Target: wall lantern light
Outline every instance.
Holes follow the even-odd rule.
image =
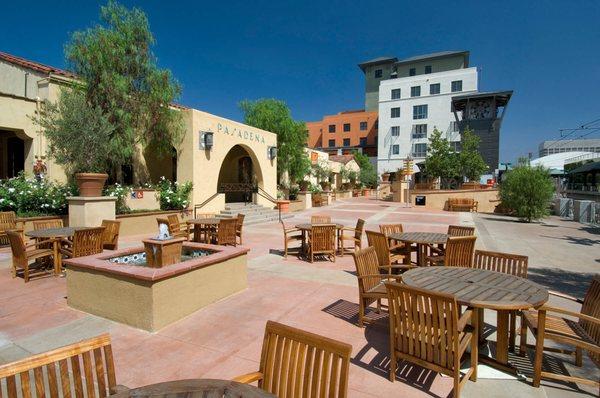
[[[276,158],[277,154],[277,147],[273,146],[269,147],[268,148],[268,158],[271,159],[271,160]]]
[[[206,132],[200,131],[199,134],[199,145],[200,149],[209,150],[211,150],[213,146],[213,132]]]

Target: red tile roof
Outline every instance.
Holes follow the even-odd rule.
[[[329,158],[330,161],[334,161],[346,164],[352,160],[354,160],[354,155],[330,155]]]
[[[68,77],[75,77],[75,75],[68,71],[56,68],[15,56],[4,52],[0,52],[0,59],[13,64],[17,65],[36,71],[48,74],[54,74],[63,76]]]

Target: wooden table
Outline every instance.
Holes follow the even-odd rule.
[[[548,301],[548,291],[545,287],[523,278],[502,273],[474,268],[433,266],[413,269],[402,274],[403,282],[409,286],[427,289],[437,292],[447,293],[455,295],[458,303],[476,309],[479,314],[480,331],[483,326],[483,309],[498,310],[497,325],[496,360],[483,355],[479,358],[484,362],[495,365],[503,370],[515,373],[515,368],[508,363],[509,333],[509,311],[524,310],[539,307]]]
[[[214,217],[209,218],[202,218],[194,219],[186,221],[187,224],[194,226],[194,236],[193,241],[201,243],[209,243],[207,239],[202,240],[202,234],[204,231],[204,236],[208,238],[208,233],[210,230],[215,231],[217,230],[220,220],[221,219]]]
[[[433,245],[442,245],[446,243],[449,235],[444,233],[420,232],[405,232],[403,233],[393,233],[388,236],[391,239],[403,242],[406,244],[406,254],[404,260],[405,264],[410,264],[410,258],[411,258],[409,249],[412,244],[417,244],[417,265],[422,267],[428,265],[426,260],[429,253],[428,248]]]
[[[55,275],[59,275],[62,271],[59,251],[61,238],[70,238],[74,236],[76,230],[81,230],[86,228],[84,227],[62,227],[60,228],[52,228],[37,230],[30,231],[25,233],[25,235],[31,238],[38,239],[54,239],[53,245],[54,259],[54,271]]]
[[[317,223],[313,224],[309,223],[303,223],[301,224],[295,225],[295,229],[296,228],[302,231],[302,250],[304,253],[305,249],[306,237],[306,233],[310,231],[311,230],[313,226],[317,225],[330,224],[335,224],[337,232],[336,242],[342,229],[344,228],[344,225],[337,223]]]
[[[136,397],[180,397],[193,398],[197,397],[214,398],[231,398],[235,397],[248,398],[275,398],[276,396],[249,384],[244,384],[228,380],[208,379],[195,379],[193,380],[182,380],[166,382],[155,384],[133,389],[114,395],[115,398]]]

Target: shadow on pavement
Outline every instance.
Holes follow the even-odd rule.
[[[529,268],[528,273],[528,279],[547,287],[552,290],[567,294],[582,299],[587,291],[590,283],[595,274],[591,273],[582,273],[572,272],[555,268]]]

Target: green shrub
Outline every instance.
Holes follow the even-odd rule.
[[[55,183],[45,179],[37,180],[33,178],[26,178],[22,172],[16,177],[5,180],[0,180],[0,211],[15,211],[20,217],[32,216],[55,215],[67,214],[68,210],[68,204],[66,198],[77,194],[77,189],[74,185]]]
[[[105,186],[103,194],[105,196],[112,196],[117,198],[116,205],[116,214],[126,214],[131,212],[131,210],[126,203],[126,199],[131,195],[132,191],[131,187],[121,185],[117,183],[110,186]]]
[[[162,176],[156,187],[159,196],[160,208],[162,210],[179,210],[186,209],[190,203],[190,197],[193,187],[193,183],[189,182],[181,184],[177,182],[173,183]]]
[[[500,185],[500,197],[503,206],[515,212],[518,217],[528,222],[542,218],[548,215],[548,205],[552,198],[554,191],[554,185],[548,170],[541,167],[537,167],[533,168],[527,165],[523,165],[511,170],[504,174],[502,182]]]

